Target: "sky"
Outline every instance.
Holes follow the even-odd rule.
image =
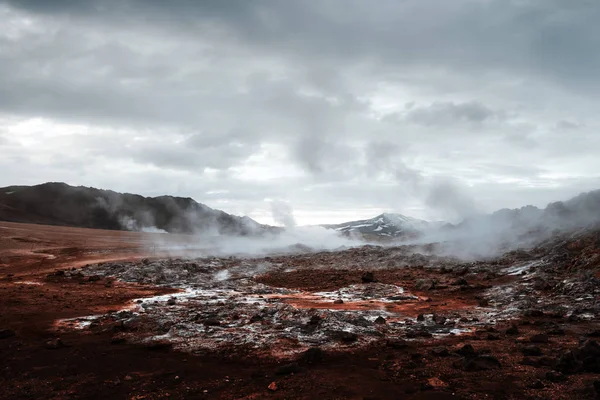
[[[0,1],[0,186],[58,181],[150,196],[167,194],[188,197],[230,213],[249,216],[263,223],[275,223],[272,204],[288,204],[299,224],[333,223],[372,217],[382,212],[397,212],[417,218],[454,221],[471,214],[527,205],[543,206],[600,187],[600,2],[596,0],[296,0],[170,0],[40,0]]]

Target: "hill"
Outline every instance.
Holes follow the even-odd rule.
[[[190,198],[168,196],[150,197],[80,186],[75,187],[62,183],[46,183],[35,186],[13,186],[0,188],[0,220],[5,221],[116,230],[149,231],[176,233],[200,233],[238,235],[258,235],[268,232],[278,232],[279,228],[260,224],[248,217],[238,217],[209,207]]]

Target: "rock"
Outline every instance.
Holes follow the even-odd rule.
[[[291,363],[282,366],[278,368],[275,372],[276,375],[280,376],[284,375],[288,375],[297,373],[301,371],[299,364],[295,363]]]
[[[468,282],[463,278],[458,278],[458,279],[454,281],[451,285],[456,286],[464,286],[468,285]]]
[[[317,315],[312,315],[308,323],[308,325],[317,325],[321,322],[322,318],[321,317]]]
[[[497,369],[501,368],[501,364],[494,356],[488,355],[483,355],[472,358],[466,359],[463,364],[463,369],[470,372],[479,371],[483,371]]]
[[[527,345],[529,346],[524,346],[520,348],[521,353],[525,355],[526,356],[539,356],[543,355],[543,352],[540,347],[532,345]]]
[[[556,365],[557,361],[556,359],[549,357],[544,357],[530,358],[532,357],[524,357],[520,364],[525,365],[527,365],[537,367],[552,367]]]
[[[425,321],[425,317],[424,314],[419,314],[417,317],[417,321],[421,322],[424,321]]]
[[[481,299],[478,304],[481,307],[488,307],[489,305],[489,301],[486,299]]]
[[[487,340],[495,341],[496,340],[500,340],[501,338],[501,336],[499,334],[495,333],[488,333],[487,338]]]
[[[429,279],[418,279],[415,283],[415,288],[418,290],[431,290],[435,288],[437,283],[435,280]]]
[[[344,331],[330,331],[329,334],[331,337],[344,343],[350,343],[354,342],[358,340],[358,335],[352,332]]]
[[[523,315],[527,317],[543,317],[544,315],[544,314],[541,310],[533,309],[529,309],[525,311]]]
[[[321,349],[317,347],[314,347],[307,350],[300,356],[299,361],[300,361],[307,364],[316,364],[322,362],[322,361],[324,357],[324,353]]]
[[[538,379],[529,385],[528,387],[532,389],[544,389],[545,387],[545,386],[542,381]]]
[[[175,305],[176,303],[176,298],[172,297],[167,301],[167,305]]]
[[[57,276],[65,276],[65,271],[63,270],[58,270],[54,272],[54,275]]]
[[[202,321],[202,324],[206,326],[219,326],[221,325],[221,321],[215,318],[207,318]]]
[[[277,383],[273,381],[273,382],[270,383],[268,387],[268,390],[273,391],[273,392],[278,390],[278,388]]]
[[[565,330],[559,327],[555,327],[547,332],[548,335],[559,336],[564,336],[565,334]]]
[[[93,275],[88,277],[88,281],[91,282],[99,281],[102,278],[98,275]]]
[[[517,326],[513,324],[512,326],[507,329],[506,328],[505,334],[508,335],[517,335],[520,333],[518,328]]]
[[[440,325],[444,325],[447,320],[447,318],[443,316],[433,315],[433,320],[436,324]]]
[[[428,379],[426,384],[425,387],[427,389],[434,389],[434,390],[447,388],[449,385],[445,382],[439,379],[439,378],[434,377]]]
[[[361,277],[361,281],[364,283],[371,283],[376,282],[373,272],[365,272]]]
[[[566,380],[566,376],[563,374],[559,372],[555,371],[550,371],[545,374],[546,379],[552,382],[562,382]]]
[[[16,334],[14,330],[10,329],[4,329],[0,330],[0,339],[5,339],[16,336]]]
[[[256,314],[252,316],[249,321],[251,324],[254,323],[258,322],[263,320],[263,318],[260,314]]]
[[[450,355],[450,352],[447,347],[443,346],[439,346],[432,349],[431,350],[431,354],[435,356],[442,357],[446,357]]]
[[[333,301],[333,304],[342,304],[345,302],[341,299],[337,299]]]
[[[45,344],[46,349],[58,349],[65,346],[64,345],[64,344],[60,338],[56,338],[54,339],[48,340]]]
[[[381,316],[377,317],[374,321],[375,324],[380,324],[378,325],[385,324],[387,323],[386,319]]]
[[[471,344],[465,344],[459,349],[454,352],[466,358],[472,358],[477,356],[478,354]]]
[[[536,334],[538,335],[534,335],[528,340],[532,343],[548,343],[549,341],[548,336],[545,334]]]
[[[389,347],[396,349],[404,349],[408,347],[410,347],[409,346],[408,342],[402,339],[398,338],[391,338],[386,341],[386,346]]]

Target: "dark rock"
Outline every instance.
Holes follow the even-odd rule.
[[[48,340],[45,344],[46,349],[58,349],[65,346],[64,345],[64,344],[60,338],[56,338],[54,339]]]
[[[176,303],[176,298],[172,297],[169,300],[168,298],[167,305],[175,305]]]
[[[478,371],[483,371],[496,369],[501,368],[500,362],[494,357],[490,355],[483,355],[468,359],[464,363],[464,369],[471,372]]]
[[[202,321],[202,324],[206,326],[219,326],[221,325],[221,321],[215,318],[207,318]]]
[[[566,380],[567,379],[565,375],[559,372],[555,371],[550,371],[545,374],[546,379],[552,382],[562,382]]]
[[[427,279],[418,279],[415,283],[415,288],[418,290],[431,290],[436,288],[436,286],[437,282],[435,280]]]
[[[529,385],[528,387],[532,389],[544,389],[545,387],[545,386],[542,381],[538,379]]]
[[[93,275],[88,277],[88,281],[91,282],[99,281],[102,278],[98,275]]]
[[[425,321],[425,317],[424,314],[419,314],[417,317],[417,321],[421,322],[424,321]]]
[[[259,314],[255,314],[250,318],[249,322],[252,323],[258,322],[263,320],[263,317]]]
[[[405,349],[409,346],[408,342],[402,339],[398,338],[391,338],[386,341],[386,346],[396,349]]]
[[[454,281],[451,285],[456,286],[464,286],[468,285],[468,282],[463,278],[458,278],[458,279]]]
[[[321,349],[317,347],[314,347],[307,350],[300,356],[299,361],[300,361],[307,364],[316,364],[322,362],[322,361],[324,357],[324,353]]]
[[[526,356],[539,356],[543,355],[543,352],[540,347],[532,345],[528,345],[520,348],[521,353],[525,355]]]
[[[358,340],[358,335],[354,333],[346,331],[330,331],[329,334],[331,337],[344,343],[350,343],[354,342]]]
[[[489,301],[486,299],[481,299],[478,304],[481,307],[488,307],[489,305]]]
[[[556,365],[557,361],[556,359],[549,357],[543,356],[545,357],[530,358],[532,357],[524,357],[520,364],[525,365],[527,365],[537,367],[552,367]]]
[[[548,335],[559,336],[564,336],[565,334],[565,330],[559,327],[555,327],[547,332]]]
[[[530,310],[526,310],[523,315],[527,317],[543,317],[544,315],[544,314],[541,310],[533,309],[528,309]]]
[[[489,333],[487,336],[487,340],[495,341],[496,340],[500,340],[501,338],[501,336],[499,334],[495,333]]]
[[[288,375],[297,373],[301,371],[299,364],[295,363],[291,363],[282,366],[278,368],[275,372],[275,374],[280,376],[284,375]]]
[[[536,334],[538,335],[534,335],[528,340],[532,343],[548,343],[549,341],[548,336],[545,334]]]
[[[168,350],[172,349],[173,346],[171,342],[166,341],[162,340],[164,341],[152,341],[145,344],[146,349],[156,351],[164,350]]]
[[[5,339],[16,336],[16,334],[14,330],[10,329],[4,329],[0,330],[0,339]]]
[[[450,355],[450,352],[447,347],[441,346],[439,346],[432,349],[431,350],[431,354],[435,356],[442,357],[446,357]]]
[[[317,325],[321,322],[322,318],[321,317],[317,315],[312,315],[308,323],[310,325]]]
[[[517,335],[520,333],[518,328],[516,325],[512,325],[512,326],[507,329],[506,328],[505,334],[508,335]]]
[[[433,321],[437,324],[440,325],[444,325],[447,320],[447,318],[443,316],[434,315],[433,317]]]
[[[63,270],[58,270],[54,272],[54,275],[57,276],[65,276],[65,271]]]
[[[371,283],[376,282],[373,272],[365,272],[361,277],[362,282],[365,283]]]
[[[374,320],[375,325],[376,324],[386,324],[386,322],[387,322],[385,318],[381,316],[380,316],[378,317]]]
[[[471,344],[466,344],[454,352],[466,358],[472,358],[477,356],[478,354]]]
[[[337,299],[333,301],[333,304],[342,304],[344,303],[342,299]]]

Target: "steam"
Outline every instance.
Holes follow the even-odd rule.
[[[288,230],[292,230],[296,227],[296,223],[291,205],[282,201],[274,200],[270,202],[270,204],[272,217],[275,223],[282,225]]]

